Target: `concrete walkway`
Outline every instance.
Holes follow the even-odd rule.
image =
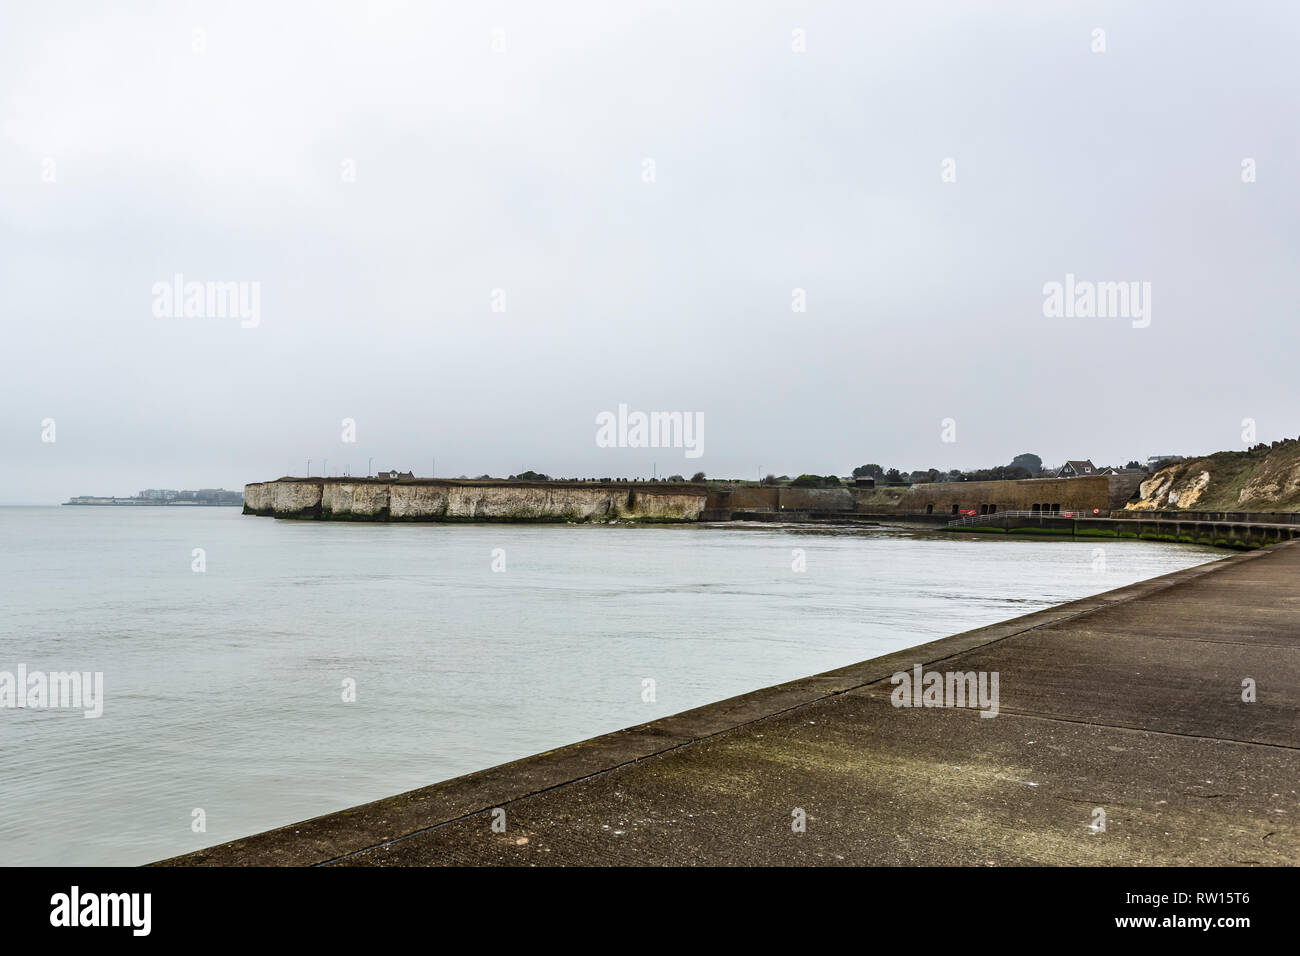
[[[813,677],[763,690],[391,798],[165,861],[177,865],[334,865],[941,864],[1300,864],[1300,545],[1289,543],[1205,565]],[[1000,715],[990,720],[974,709],[893,707],[890,675],[918,664],[927,670],[999,672]],[[1242,681],[1256,681],[1257,702],[1242,702]],[[493,830],[493,808],[504,809],[505,833]],[[805,814],[806,832],[793,831],[797,809]]]

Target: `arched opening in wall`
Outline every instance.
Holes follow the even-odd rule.
[[[951,507],[951,514],[955,516],[959,514],[959,505],[955,503]]]
[[[1041,513],[1041,505],[1037,503],[1033,504],[1031,509],[1031,513],[1036,514]]]
[[[1053,514],[1059,514],[1061,510],[1061,505],[1058,503],[1053,503],[1051,509]]]
[[[926,506],[926,515],[933,514],[934,506],[932,502]]]
[[[989,514],[994,514],[998,511],[998,506],[995,502],[989,505]]]

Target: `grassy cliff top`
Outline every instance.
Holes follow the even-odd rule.
[[[1142,483],[1139,492],[1140,500],[1128,503],[1129,510],[1256,511],[1300,511],[1300,441],[1286,440],[1274,447],[1258,448],[1248,451],[1226,451],[1173,464],[1158,471]]]

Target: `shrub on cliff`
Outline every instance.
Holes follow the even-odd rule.
[[[841,485],[840,479],[836,476],[820,476],[812,474],[802,474],[790,482],[791,487],[821,488],[832,487],[837,487]]]

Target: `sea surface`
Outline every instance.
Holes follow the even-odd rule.
[[[886,528],[318,523],[246,517],[233,508],[0,507],[0,670],[103,672],[103,714],[88,720],[79,709],[0,709],[0,864],[140,864],[362,803],[765,686],[801,677],[1225,556],[1205,547],[1154,542],[1039,540]]]

